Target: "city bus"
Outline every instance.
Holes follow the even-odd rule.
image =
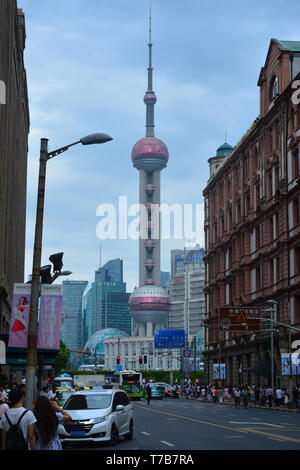
[[[128,396],[132,399],[139,400],[143,397],[143,392],[142,373],[131,370],[123,370],[125,371],[116,372],[115,377],[119,380],[115,384],[118,388],[122,389],[127,392]]]

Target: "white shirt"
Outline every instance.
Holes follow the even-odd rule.
[[[21,429],[23,433],[23,435],[26,441],[28,441],[28,425],[33,424],[37,421],[33,413],[29,410],[24,416],[21,421],[20,424]],[[8,417],[13,425],[17,423],[20,416],[24,413],[25,409],[24,407],[19,407],[21,408],[10,408],[7,412]],[[0,424],[2,429],[7,432],[10,427],[10,426],[6,418],[5,414],[1,417],[1,420]]]
[[[283,394],[283,391],[281,389],[277,389],[276,392],[276,397],[279,399],[281,399]]]

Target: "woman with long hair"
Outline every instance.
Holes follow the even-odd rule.
[[[62,450],[61,443],[58,434],[58,427],[59,423],[64,423],[72,420],[71,416],[58,406],[55,401],[51,401],[46,397],[39,397],[35,403],[34,414],[37,420],[36,427],[36,433],[37,437],[36,450]]]

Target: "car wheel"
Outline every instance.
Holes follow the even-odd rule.
[[[132,440],[133,438],[133,422],[131,419],[129,426],[129,433],[125,435],[125,438],[128,440]]]
[[[115,425],[113,425],[111,430],[110,441],[110,445],[113,446],[117,445],[117,444],[119,440],[119,434],[117,429]]]

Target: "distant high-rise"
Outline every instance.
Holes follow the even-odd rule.
[[[139,172],[139,198],[140,206],[144,209],[140,215],[139,263],[139,286],[131,296],[129,306],[132,317],[135,321],[135,330],[134,335],[143,336],[152,336],[155,329],[162,329],[168,316],[169,308],[169,297],[165,289],[160,286],[160,238],[159,217],[160,195],[160,172],[167,166],[169,155],[166,145],[160,140],[154,136],[154,106],[157,100],[153,87],[152,49],[151,30],[151,14],[150,16],[149,39],[148,47],[149,51],[148,82],[148,88],[144,97],[144,102],[146,106],[146,137],[142,138],[134,145],[131,156],[133,165]]]
[[[77,281],[67,280],[63,282],[63,320],[62,339],[68,348],[73,351],[81,350],[83,345],[83,335],[82,326],[83,322],[82,317],[82,302],[83,294],[88,283],[87,281]]]
[[[103,267],[98,269],[95,273],[95,281],[86,288],[83,297],[83,338],[85,344],[89,337],[100,330],[110,328],[116,328],[122,330],[130,335],[132,328],[132,320],[129,311],[128,303],[130,294],[126,292],[126,283],[123,282],[123,260],[118,259],[107,262]]]
[[[162,271],[160,273],[160,285],[161,287],[165,287],[170,281],[170,272],[166,272]]]
[[[95,282],[101,282],[105,281],[116,282],[123,282],[123,260],[122,260],[118,258],[118,259],[111,260],[101,267],[99,267],[97,271],[95,273]]]

